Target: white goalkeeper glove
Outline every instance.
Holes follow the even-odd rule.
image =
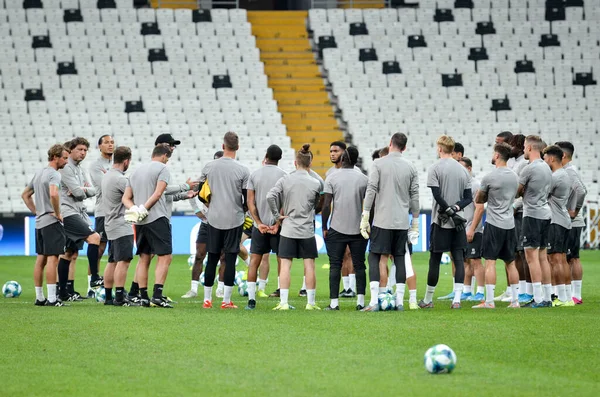
[[[419,231],[419,219],[417,218],[413,218],[411,225],[411,227],[408,232],[408,238],[409,242],[413,245],[417,244],[419,239],[420,234]]]
[[[365,239],[369,239],[371,229],[370,226],[369,222],[370,212],[368,211],[363,211],[362,213],[360,225],[360,230],[361,234]]]
[[[139,215],[139,209],[138,207],[134,205],[129,209],[126,210],[124,216],[125,221],[130,224],[134,224],[138,221]]]
[[[142,205],[138,207],[138,217],[137,221],[138,223],[144,220],[148,215],[149,214],[147,209]]]

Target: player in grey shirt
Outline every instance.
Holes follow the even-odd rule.
[[[103,193],[100,206],[102,211],[105,215],[104,227],[109,241],[109,262],[106,267],[104,274],[106,297],[105,305],[126,306],[138,306],[138,303],[131,301],[124,295],[127,272],[133,256],[133,230],[131,225],[124,220],[125,209],[122,199],[128,183],[125,174],[131,162],[131,151],[129,147],[121,146],[114,151],[114,163],[110,169],[103,178],[101,188]],[[112,296],[112,289],[114,283],[116,294],[113,302]]]
[[[571,268],[572,286],[572,291],[569,290],[570,285],[566,284],[567,294],[567,298],[570,292],[575,304],[582,304],[582,279],[583,273],[579,256],[579,252],[581,243],[581,234],[585,224],[581,210],[583,206],[587,193],[587,189],[581,180],[579,174],[571,162],[574,154],[574,147],[571,142],[563,141],[556,144],[565,152],[562,161],[564,168],[571,179],[572,187],[567,206],[572,221],[571,228],[569,235],[567,251],[567,259]]]
[[[548,199],[549,204],[551,211],[551,223],[548,234],[548,238],[547,251],[552,273],[552,284],[556,288],[558,297],[552,302],[553,306],[575,306],[570,293],[567,297],[566,288],[566,284],[571,284],[571,272],[566,257],[568,246],[568,238],[571,227],[571,221],[567,208],[569,196],[572,185],[571,179],[563,167],[562,162],[564,153],[560,147],[554,145],[544,148],[544,161],[548,164],[552,171],[552,182]]]
[[[104,220],[105,214],[101,205],[102,191],[102,181],[103,177],[112,167],[112,160],[115,144],[113,137],[109,135],[102,135],[98,141],[98,145],[101,155],[89,168],[88,172],[90,176],[92,185],[96,192],[96,200],[94,209],[95,223],[95,231],[100,234],[101,238],[99,258],[101,258],[106,247],[107,237],[104,228]]]
[[[360,229],[360,221],[362,210],[362,206],[367,187],[368,179],[365,175],[354,170],[359,154],[357,149],[352,146],[343,151],[341,158],[342,168],[332,173],[326,178],[324,192],[324,208],[330,208],[333,202],[333,209],[330,227],[328,229],[329,212],[323,211],[322,227],[330,263],[330,295],[331,303],[325,310],[339,310],[339,293],[340,279],[347,249],[350,251],[351,258],[350,263],[356,274],[358,295],[357,310],[363,309],[366,286],[365,253],[368,241],[361,236]]]
[[[172,153],[168,146],[159,145],[153,148],[151,161],[140,166],[129,178],[122,201],[126,208],[124,218],[128,221],[136,224],[137,253],[140,257],[136,271],[136,275],[140,290],[142,306],[152,306],[166,308],[173,308],[163,296],[163,290],[172,258],[172,238],[170,220],[170,211],[167,207],[164,192],[171,178],[169,171],[166,165]],[[148,270],[152,255],[157,255],[158,259],[155,271],[155,281],[152,299],[149,298],[147,290],[148,276]]]
[[[281,235],[279,247],[279,255],[281,259],[280,280],[280,302],[274,310],[288,310],[292,308],[288,303],[290,280],[290,271],[293,258],[303,258],[307,290],[307,310],[319,310],[315,300],[316,281],[315,276],[315,259],[318,255],[315,237],[314,222],[315,213],[320,211],[320,194],[322,190],[321,184],[307,172],[311,167],[312,155],[309,144],[305,144],[296,154],[296,171],[280,179],[267,195],[267,198],[272,216],[276,222],[274,231],[281,225]]]
[[[533,291],[533,301],[526,303],[527,307],[537,308],[551,305],[550,299],[551,291],[551,281],[550,266],[547,259],[546,248],[551,215],[547,200],[552,180],[552,172],[550,168],[541,158],[541,151],[546,147],[540,136],[530,135],[525,138],[524,151],[525,159],[529,160],[529,164],[523,168],[519,176],[519,187],[517,195],[523,197],[522,241],[532,281]],[[542,282],[544,287],[542,291]]]
[[[503,143],[499,143],[494,146],[492,162],[496,168],[482,179],[480,188],[476,198],[477,208],[475,212],[473,222],[481,222],[484,210],[482,205],[487,202],[487,213],[486,224],[483,234],[483,256],[486,262],[485,269],[485,284],[486,290],[485,301],[473,308],[495,309],[494,298],[494,293],[496,281],[496,259],[502,259],[505,263],[506,271],[509,278],[509,285],[511,289],[511,299],[510,308],[519,308],[518,297],[518,273],[514,263],[516,248],[516,239],[513,204],[518,187],[517,175],[506,166],[512,149],[510,145]]]
[[[76,262],[79,250],[83,248],[84,241],[88,243],[87,254],[90,278],[89,287],[94,288],[103,286],[103,281],[99,274],[99,253],[100,235],[91,228],[91,221],[86,211],[84,200],[95,196],[96,192],[90,183],[81,166],[81,162],[86,158],[90,145],[86,138],[78,137],[65,144],[69,146],[70,154],[69,162],[61,171],[62,180],[61,195],[61,209],[64,219],[64,228],[67,239],[65,254],[61,256],[58,267],[61,300],[82,301],[81,295],[75,291],[74,285]]]
[[[375,160],[369,173],[368,184],[360,225],[361,234],[366,238],[371,237],[370,253],[368,257],[371,298],[368,306],[362,310],[367,311],[378,311],[377,297],[379,290],[387,284],[387,263],[389,255],[393,256],[396,269],[396,293],[399,304],[396,310],[403,310],[402,300],[404,295],[406,276],[405,260],[406,246],[408,239],[409,227],[411,235],[419,233],[419,186],[416,168],[401,155],[406,148],[408,138],[402,133],[396,133],[391,137],[389,145],[389,154],[382,158]],[[372,232],[369,223],[369,215],[375,201],[375,211]],[[412,221],[409,225],[409,212],[412,216]],[[379,281],[384,282],[382,286]]]
[[[464,250],[467,246],[465,227],[466,220],[461,216],[463,209],[472,202],[471,179],[466,169],[453,159],[454,140],[450,136],[443,135],[437,139],[437,152],[440,159],[428,170],[427,186],[431,188],[434,199],[432,209],[432,221],[430,237],[430,255],[427,287],[425,298],[418,303],[421,308],[433,308],[432,302],[434,291],[439,279],[439,268],[442,256],[444,252],[450,251],[455,265],[455,278],[453,302],[451,308],[456,309],[461,307],[460,300],[463,291],[464,275]]]
[[[216,268],[221,252],[225,254],[224,293],[221,309],[233,309],[237,308],[231,300],[235,274],[235,262],[240,249],[240,243],[243,225],[245,218],[247,194],[246,192],[249,175],[249,169],[234,159],[239,148],[239,138],[235,132],[227,132],[223,139],[223,157],[208,163],[204,166],[200,178],[200,184],[209,184],[211,195],[208,216],[208,240],[207,244],[208,260],[205,272],[204,308],[212,308],[212,287],[214,283]]]
[[[459,162],[468,172],[471,179],[472,194],[473,202],[466,206],[464,210],[465,218],[467,222],[466,225],[467,247],[465,255],[465,273],[463,294],[460,300],[479,301],[484,299],[485,286],[484,273],[484,268],[481,260],[482,254],[483,225],[481,221],[474,223],[474,216],[476,207],[483,206],[482,204],[476,204],[475,199],[480,186],[480,181],[472,176],[472,161],[467,157],[462,156]],[[471,280],[474,275],[476,279],[477,291],[472,291]]]
[[[57,299],[57,287],[56,289],[58,256],[63,253],[66,240],[62,223],[62,217],[60,209],[60,194],[61,176],[58,171],[67,164],[69,156],[63,145],[58,144],[52,146],[48,151],[48,166],[35,173],[34,177],[24,190],[21,197],[29,210],[36,215],[35,238],[36,252],[37,256],[34,269],[34,281],[36,296],[35,306],[63,306],[62,302]],[[44,268],[46,273],[48,300],[43,293],[43,288]]]
[[[249,211],[254,221],[254,226],[252,230],[251,255],[248,273],[248,295],[249,297],[247,309],[253,310],[256,305],[256,286],[257,272],[264,255],[268,255],[272,251],[277,254],[280,238],[279,234],[273,232],[272,227],[275,223],[267,201],[267,194],[281,178],[288,174],[278,167],[278,163],[282,156],[282,151],[280,147],[276,145],[272,145],[268,147],[264,160],[264,165],[249,176],[247,188],[248,194],[248,205]]]

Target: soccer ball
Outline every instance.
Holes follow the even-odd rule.
[[[234,284],[238,286],[241,285],[243,281],[247,280],[247,276],[246,272],[242,271],[238,271],[235,276],[234,283]]]
[[[395,305],[395,300],[393,295],[388,293],[382,293],[378,295],[378,302],[380,310],[384,311],[388,311],[393,309]]]
[[[18,282],[14,281],[8,281],[3,285],[2,289],[2,293],[5,298],[15,298],[20,296],[22,292],[22,288]]]
[[[441,264],[444,265],[446,265],[450,263],[451,261],[451,259],[449,255],[445,253],[442,256],[441,260]]]
[[[187,261],[188,265],[190,269],[191,270],[194,264],[195,260],[195,255],[190,255]]]
[[[243,297],[247,297],[248,295],[248,284],[246,280],[242,280],[240,284],[238,284],[238,291],[239,295]]]
[[[424,361],[425,367],[428,372],[433,374],[450,373],[455,368],[457,360],[456,355],[452,349],[446,345],[442,344],[438,344],[428,349],[424,357]]]
[[[104,287],[99,287],[95,292],[95,297],[96,301],[100,303],[104,303],[106,300],[106,292]]]

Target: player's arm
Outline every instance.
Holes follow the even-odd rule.
[[[272,189],[268,192],[266,197],[268,205],[272,215],[276,222],[278,222],[282,215],[280,211],[281,196],[283,192],[283,180],[285,177],[279,180]]]
[[[413,219],[413,224],[416,219],[417,225],[420,214],[420,204],[418,175],[415,168],[412,169],[413,174],[411,180],[410,190],[409,209],[412,215]]]
[[[62,221],[62,216],[60,210],[60,194],[59,187],[58,185],[50,184],[49,189],[50,201],[54,212],[54,216],[58,219]]]
[[[369,175],[365,197],[363,204],[363,212],[370,212],[373,206],[374,201],[379,189],[379,184],[380,174],[378,164],[377,162],[373,163],[371,171]]]
[[[96,191],[97,191],[96,187],[94,187],[93,182],[91,184],[90,182],[86,172],[83,169],[82,171],[84,179],[84,185],[83,190],[86,194],[86,198],[93,197],[96,195]]]
[[[143,206],[146,210],[150,210],[159,200],[160,198],[164,193],[167,187],[167,182],[160,180],[157,183],[155,190],[153,193],[144,204]]]
[[[463,198],[455,204],[459,207],[460,211],[473,202],[472,196],[472,192],[471,188],[468,188],[463,190]]]
[[[62,174],[62,183],[67,189],[72,197],[78,201],[83,201],[88,197],[85,191],[86,187],[79,186],[79,182],[72,167],[64,167]]]
[[[258,213],[258,211],[256,205],[255,196],[255,192],[252,188],[247,190],[248,205],[248,209],[250,213],[250,214],[256,223],[258,228],[259,228],[264,225]]]
[[[135,205],[133,201],[133,192],[130,186],[126,186],[125,190],[122,197],[122,202],[124,206],[128,209],[129,209]]]
[[[36,209],[35,204],[33,198],[34,190],[29,184],[24,190],[21,196],[22,199],[25,204],[30,211],[34,214],[36,213]]]
[[[249,208],[248,205],[248,190],[244,188],[243,190],[242,188],[242,207],[244,212],[247,212]]]
[[[92,186],[97,190],[102,187],[101,186],[102,179],[105,173],[105,171],[100,165],[96,164],[94,164],[89,170],[89,174],[91,181]]]
[[[574,188],[576,200],[575,201],[575,209],[569,209],[569,214],[572,219],[576,217],[583,206],[587,192],[586,188],[579,179],[576,183]]]
[[[323,236],[327,236],[326,235],[328,231],[328,226],[329,218],[331,214],[331,207],[332,199],[333,197],[331,193],[324,193],[323,197],[322,220],[322,228]]]

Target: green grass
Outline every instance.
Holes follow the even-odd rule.
[[[172,265],[166,288],[167,294],[179,302],[173,310],[105,307],[95,302],[88,301],[61,308],[33,307],[34,294],[32,278],[33,258],[0,256],[0,281],[17,280],[23,287],[23,295],[16,299],[0,299],[2,330],[0,334],[0,382],[2,395],[81,395],[88,393],[162,395],[209,395],[235,392],[250,396],[359,395],[465,395],[488,396],[597,395],[600,382],[598,369],[600,365],[598,321],[600,296],[599,252],[583,252],[584,272],[584,305],[572,308],[508,311],[502,307],[492,311],[472,311],[466,303],[461,311],[450,311],[448,303],[439,304],[431,311],[363,313],[355,312],[355,300],[342,300],[340,312],[304,312],[305,298],[294,297],[290,301],[300,310],[274,313],[275,299],[259,299],[257,311],[202,310],[201,300],[185,301],[179,297],[188,290],[190,273],[185,256],[178,256]],[[458,357],[457,369],[450,375],[430,376],[423,367],[423,355],[427,348],[438,343],[446,343],[454,349]],[[320,269],[326,258],[319,259],[317,299],[322,308],[328,304],[327,270]],[[427,271],[425,254],[416,254],[414,260],[419,282],[419,298],[423,296]],[[450,292],[450,266],[443,266],[437,296]],[[87,262],[80,260],[75,289],[85,292]],[[302,272],[300,263],[294,263],[292,292],[294,296],[300,286]],[[267,290],[276,289],[275,276],[273,272]],[[236,301],[242,308],[246,300],[238,296]],[[500,281],[497,291],[505,287]]]

